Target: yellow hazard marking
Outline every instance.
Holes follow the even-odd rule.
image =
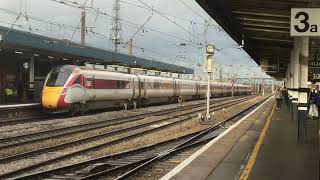
[[[273,115],[275,110],[276,105],[274,105],[272,110],[267,120],[266,124],[265,124],[257,142],[251,155],[250,156],[249,160],[239,179],[240,180],[247,180],[254,165],[260,148],[263,141],[265,137],[266,132],[268,128]]]

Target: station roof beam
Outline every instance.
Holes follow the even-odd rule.
[[[290,51],[293,47],[294,40],[290,35],[290,18],[291,8],[297,8],[312,7],[316,4],[311,0],[240,0],[217,0],[213,1],[205,0],[196,0],[198,3],[239,45],[244,41],[244,46],[243,48],[258,65],[260,65],[260,59],[268,59],[270,66],[278,66],[276,73],[272,72],[267,74],[279,79],[283,78],[288,65],[290,55]],[[313,57],[311,53],[309,57]]]

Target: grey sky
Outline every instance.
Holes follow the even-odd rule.
[[[204,26],[205,20],[209,20],[209,17],[194,0],[181,0],[193,9],[190,9],[178,0],[141,0],[158,11],[165,14],[166,17],[177,23],[176,25],[167,19],[154,12],[150,21],[146,24],[145,28],[136,35],[134,39],[134,55],[190,67],[196,68],[198,73],[204,69],[196,65],[204,63],[202,57],[205,52],[205,48],[195,44],[200,43],[203,38]],[[18,13],[21,11],[31,17],[37,17],[52,22],[56,22],[70,26],[69,29],[34,20],[29,17],[29,23],[33,33],[39,34],[62,39],[71,39],[73,33],[75,32],[74,36],[72,40],[79,42],[80,37],[79,30],[73,31],[79,25],[81,10],[49,0],[0,0],[0,8],[13,11]],[[258,76],[267,77],[247,55],[247,54],[238,49],[236,44],[225,32],[215,25],[213,19],[208,29],[208,42],[223,50],[215,53],[215,59],[218,67],[224,66],[224,72],[228,73],[237,72],[240,77],[245,77],[256,72]],[[124,0],[119,2],[121,3],[121,20],[123,29],[122,34],[123,42],[127,42],[128,38],[138,29],[127,21],[141,26],[153,12],[137,0]],[[107,49],[112,49],[111,43],[107,40],[109,33],[109,28],[111,21],[111,17],[87,12],[87,26],[92,27],[94,32],[87,33],[87,44],[91,46]],[[93,0],[93,4],[94,8],[98,8],[109,15],[113,15],[112,8],[113,0]],[[10,14],[0,9],[0,25],[7,26],[15,21],[18,15]],[[27,31],[29,26],[25,18],[20,17],[15,24],[23,26],[21,27],[14,26],[14,28],[21,28]],[[128,53],[127,47],[125,45],[121,46],[121,53]],[[62,0],[65,1],[76,1],[80,4],[85,2],[85,0]],[[186,47],[176,46],[180,43],[188,43]],[[91,0],[86,3],[90,6]],[[173,36],[180,37],[180,39],[172,37]],[[159,33],[153,30],[159,31],[164,33]],[[171,36],[163,35],[170,34]]]

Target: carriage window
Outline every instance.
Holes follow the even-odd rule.
[[[117,88],[120,89],[125,89],[126,87],[126,81],[117,81]]]
[[[152,83],[149,82],[145,82],[145,88],[148,89],[152,89],[153,87],[152,88]]]
[[[60,66],[55,68],[50,72],[48,80],[46,84],[46,86],[52,87],[63,86],[64,86],[67,80],[75,68],[74,66]]]
[[[160,87],[160,83],[155,82],[154,85],[154,89],[159,89]]]

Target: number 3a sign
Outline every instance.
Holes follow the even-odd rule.
[[[292,8],[291,11],[291,16],[290,35],[293,36],[320,36],[319,28],[320,22],[320,8]]]

